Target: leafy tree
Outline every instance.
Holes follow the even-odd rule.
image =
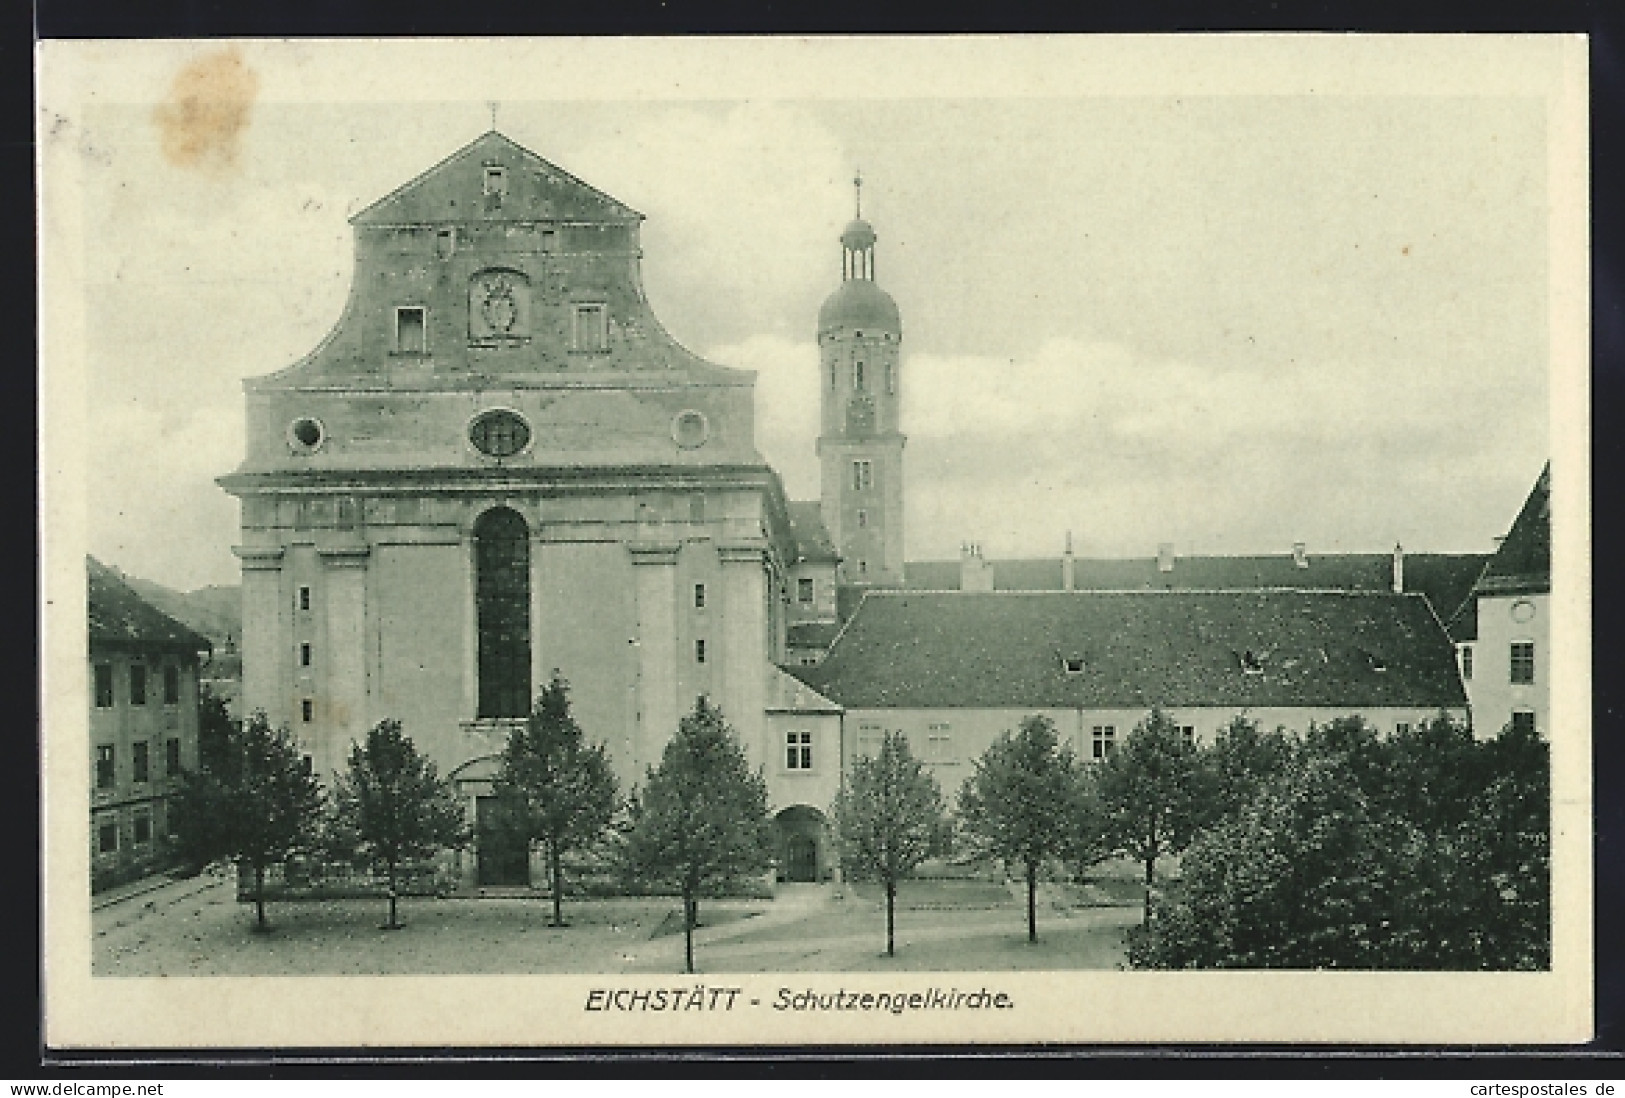
[[[1293,739],[1280,729],[1269,732],[1262,730],[1256,721],[1238,714],[1220,731],[1211,744],[1199,753],[1209,774],[1209,808],[1207,824],[1237,816],[1264,786],[1283,773],[1292,762],[1296,748]]]
[[[184,776],[179,794],[172,800],[172,826],[179,836],[182,848],[208,859],[230,857],[254,873],[257,930],[265,930],[264,882],[265,870],[315,839],[322,803],[321,791],[286,729],[272,729],[264,713],[258,711],[247,721],[230,728],[227,742],[212,766]]]
[[[1195,744],[1186,740],[1172,719],[1156,709],[1126,737],[1122,745],[1097,765],[1094,781],[1107,846],[1139,861],[1144,866],[1145,924],[1150,924],[1156,859],[1166,854],[1179,852],[1190,843],[1209,808],[1205,780]]]
[[[438,777],[434,763],[420,754],[397,720],[385,718],[368,731],[365,744],[352,744],[346,772],[338,778],[334,790],[334,812],[343,830],[355,835],[361,853],[385,866],[388,880],[389,918],[386,929],[397,929],[397,873],[401,863],[428,857],[441,847],[462,845],[469,838],[465,812],[450,783]]]
[[[617,784],[604,747],[585,744],[582,730],[571,715],[567,683],[556,673],[543,689],[525,725],[511,732],[494,787],[526,840],[543,842],[548,859],[553,899],[553,926],[562,927],[563,855],[597,841],[609,827],[619,804]]]
[[[1178,904],[1157,907],[1146,924],[1131,933],[1129,958],[1134,967],[1175,968],[1240,967],[1290,968],[1371,967],[1383,906],[1378,844],[1366,799],[1351,777],[1346,759],[1331,755],[1305,757],[1269,785],[1237,815],[1200,834],[1183,857],[1184,897]]]
[[[684,901],[685,971],[693,973],[693,930],[697,924],[698,900],[706,891],[765,870],[771,859],[766,785],[760,773],[751,770],[735,735],[719,709],[700,696],[693,712],[681,718],[676,735],[666,744],[659,768],[649,768],[641,795],[633,797],[630,826],[624,851],[628,870],[646,880],[674,885]]]
[[[946,850],[951,840],[951,827],[947,820],[938,783],[912,754],[905,736],[898,731],[887,731],[878,756],[857,758],[850,768],[849,777],[837,795],[834,809],[843,870],[855,880],[880,880],[886,893],[887,956],[895,956],[895,900],[898,882],[911,874],[925,859]]]
[[[1150,924],[1131,935],[1130,962],[1141,967],[1341,967],[1446,970],[1547,968],[1550,962],[1549,795],[1545,745],[1529,734],[1508,732],[1490,743],[1474,743],[1446,720],[1381,741],[1351,719],[1311,732],[1287,770],[1263,786],[1241,811],[1222,820],[1192,843],[1184,858],[1184,899],[1155,913]]]
[[[231,751],[232,737],[238,723],[231,715],[225,699],[217,695],[206,685],[199,688],[199,769],[214,771],[222,769]]]
[[[1076,824],[1071,817],[1078,805],[1079,766],[1070,746],[1059,743],[1051,720],[1036,714],[1024,719],[1015,733],[1005,732],[974,764],[974,772],[964,781],[957,800],[960,825],[973,850],[1022,868],[1026,882],[1028,941],[1036,942],[1036,886],[1038,871],[1046,860],[1072,850]]]

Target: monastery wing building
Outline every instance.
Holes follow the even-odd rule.
[[[276,374],[247,381],[247,457],[220,485],[241,500],[244,707],[290,727],[320,775],[336,771],[372,722],[393,716],[480,809],[509,730],[528,713],[536,689],[557,671],[571,683],[575,715],[591,736],[606,743],[624,789],[640,781],[699,694],[719,703],[755,764],[767,759],[767,713],[809,693],[780,679],[795,541],[781,483],[754,445],[754,374],[706,362],[677,344],[650,310],[640,278],[640,214],[493,131],[353,217],[356,273],[338,325],[308,356]],[[512,862],[492,853],[480,875],[489,884]]]

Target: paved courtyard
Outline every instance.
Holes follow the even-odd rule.
[[[202,876],[104,906],[93,913],[93,972],[98,976],[615,973],[681,973],[684,953],[678,902],[668,899],[577,900],[565,904],[566,928],[550,928],[551,903],[539,898],[405,900],[400,907],[404,930],[382,931],[386,905],[381,899],[268,904],[269,934],[253,933],[254,905],[237,902],[230,881]],[[1014,892],[985,882],[928,883],[900,895],[896,958],[886,958],[884,908],[864,891],[813,885],[783,887],[775,900],[705,902],[696,936],[696,966],[701,972],[1111,969],[1123,964],[1123,932],[1141,918],[1138,905],[1078,906],[1064,895],[1046,892],[1039,913],[1039,943],[1026,943],[1023,903]]]

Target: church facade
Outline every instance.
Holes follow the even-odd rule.
[[[776,809],[825,806],[832,791],[810,789],[776,737],[814,731],[820,719],[791,717],[809,692],[780,673],[797,567],[830,582],[830,561],[800,561],[781,480],[754,447],[754,374],[706,362],[677,344],[650,310],[640,280],[639,214],[493,131],[353,217],[356,257],[351,293],[337,327],[307,356],[281,372],[247,381],[246,460],[219,483],[241,501],[244,707],[291,729],[319,775],[338,771],[372,722],[392,716],[468,797],[476,821],[484,817],[498,753],[555,671],[570,682],[576,719],[607,748],[624,790],[640,781],[699,694],[720,705],[752,760],[771,776]],[[470,884],[524,883],[524,859],[483,845]]]

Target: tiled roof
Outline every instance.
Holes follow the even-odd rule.
[[[1452,645],[1426,600],[1415,593],[1264,591],[1159,591],[983,594],[871,591],[820,666],[793,669],[797,676],[846,708],[1137,708],[1154,706],[1460,708],[1466,704]],[[1259,673],[1243,671],[1248,652],[1259,659]],[[1082,659],[1082,671],[1067,673],[1067,659]]]
[[[821,516],[821,504],[817,501],[791,501],[787,506],[798,562],[837,563],[840,558]]]
[[[490,131],[351,218],[355,224],[402,225],[488,221],[632,221],[642,218],[637,212],[573,176],[501,134]],[[507,192],[499,203],[484,201],[484,172],[487,165],[504,167]]]
[[[1299,567],[1290,554],[1247,556],[1203,556],[1175,557],[1171,571],[1161,572],[1156,558],[1074,558],[1074,588],[1080,590],[1233,590],[1272,588],[1316,590],[1391,591],[1393,569],[1391,553],[1307,555],[1305,567]],[[1442,619],[1452,615],[1466,598],[1488,559],[1482,554],[1405,553],[1403,568],[1404,590],[1425,594]],[[995,591],[1062,591],[1063,567],[1061,558],[991,561]],[[904,588],[915,590],[957,591],[961,582],[959,561],[918,561],[905,564]]]
[[[193,655],[211,649],[208,640],[157,609],[139,597],[115,570],[87,555],[89,640],[92,647],[103,646],[159,649]]]
[[[1514,594],[1550,592],[1550,467],[1548,462],[1519,512],[1506,536],[1486,567],[1475,588],[1478,594]]]

